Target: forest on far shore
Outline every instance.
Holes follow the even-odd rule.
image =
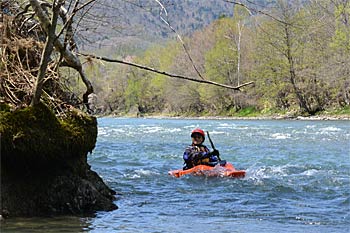
[[[350,114],[350,3],[346,1],[308,1],[299,4],[280,0],[273,6],[255,14],[242,6],[232,4],[233,17],[223,16],[204,28],[196,31],[183,39],[184,44],[175,39],[152,46],[141,54],[121,57],[117,51],[104,52],[105,56],[139,64],[169,73],[200,79],[210,80],[215,82],[232,86],[239,86],[248,82],[255,83],[236,90],[181,80],[123,65],[89,59],[86,65],[86,71],[94,87],[95,95],[90,96],[94,113],[122,115],[128,114],[147,115],[192,116],[229,116],[274,114],[311,115],[328,112]],[[83,90],[83,85],[75,79],[69,79],[74,90]]]

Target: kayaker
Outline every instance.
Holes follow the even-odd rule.
[[[215,149],[211,153],[210,151],[203,143],[205,139],[205,134],[203,130],[199,128],[196,128],[191,132],[192,144],[187,147],[186,147],[185,151],[183,155],[183,158],[185,162],[185,167],[184,165],[183,170],[189,169],[193,167],[201,164],[214,166],[218,163],[218,159],[217,156],[219,155],[219,151]]]

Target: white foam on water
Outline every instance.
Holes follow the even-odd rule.
[[[99,136],[106,135],[107,135],[107,130],[109,129],[105,128],[100,128],[99,126],[98,130],[98,134]]]
[[[316,125],[307,125],[306,128],[311,129],[316,128]]]
[[[249,174],[248,178],[255,179],[265,179],[275,177],[284,177],[289,175],[288,172],[288,168],[290,168],[290,165],[283,165],[281,166],[269,166],[257,167],[253,167],[246,169],[247,174]]]
[[[336,127],[330,127],[332,126],[323,128],[319,129],[322,131],[327,131],[334,132],[341,131],[341,129]]]
[[[153,133],[160,132],[165,129],[162,127],[156,126],[152,126],[154,127],[145,127],[143,130],[144,133]]]
[[[127,132],[123,129],[112,129],[111,132],[123,133]]]
[[[189,126],[185,126],[182,128],[189,129],[194,129],[200,127],[197,125],[187,125]]]
[[[118,134],[124,134],[128,132],[127,130],[116,128],[103,127],[99,127],[98,130],[98,135],[101,136],[110,136]]]
[[[274,133],[276,134],[272,134],[271,137],[273,139],[277,139],[282,140],[291,138],[291,134],[285,133]]]
[[[141,178],[141,176],[137,174],[124,174],[122,175],[126,178],[132,179],[136,179]]]
[[[338,132],[343,131],[339,128],[335,128],[337,127],[328,126],[330,127],[320,128],[318,132],[316,132],[316,134],[323,135],[332,135]]]
[[[222,131],[211,131],[210,134],[226,134],[226,132]]]
[[[311,170],[307,170],[301,173],[301,175],[310,176],[312,176],[316,175],[319,171],[315,169],[309,169]]]
[[[173,133],[180,132],[183,130],[180,128],[166,128],[159,126],[146,126],[148,127],[143,127],[143,128],[139,130],[143,134],[147,134],[164,133]]]
[[[237,125],[235,124],[222,123],[216,128],[219,129],[237,129]]]
[[[175,128],[171,129],[167,129],[164,131],[171,133],[177,132],[181,132],[182,130],[179,128]]]
[[[124,174],[124,177],[132,179],[137,179],[142,177],[146,177],[155,175],[159,175],[159,173],[151,170],[139,169],[133,172],[128,174]]]

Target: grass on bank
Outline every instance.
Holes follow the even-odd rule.
[[[350,106],[346,106],[342,108],[338,108],[324,111],[325,112],[321,112],[318,114],[321,114],[333,116],[350,116]]]
[[[95,115],[98,117],[106,116],[123,117],[149,117],[190,118],[198,118],[196,117],[205,118],[231,118],[250,118],[279,119],[292,119],[300,117],[312,117],[328,118],[350,119],[350,106],[339,108],[331,108],[317,113],[313,116],[311,116],[305,113],[301,113],[298,109],[285,109],[285,110],[273,108],[258,109],[253,106],[248,107],[238,110],[233,108],[226,111],[216,112],[211,111],[207,109],[199,113],[197,112],[173,112],[169,111],[163,112],[156,112],[146,113],[135,111],[137,112],[118,112],[102,113]]]

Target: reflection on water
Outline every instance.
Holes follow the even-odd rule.
[[[90,226],[89,221],[92,218],[65,216],[60,217],[44,218],[12,218],[1,221],[1,232],[44,232],[87,232],[90,230],[89,227]]]

